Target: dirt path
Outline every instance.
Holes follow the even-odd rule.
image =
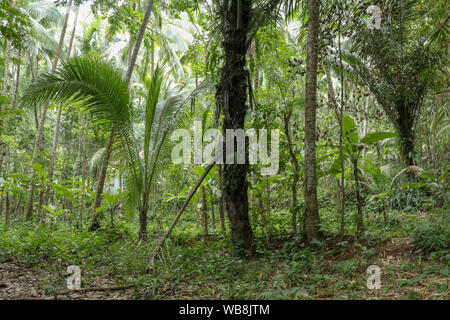
[[[56,278],[50,272],[44,271],[37,271],[22,265],[19,262],[12,260],[0,262],[0,300],[34,300],[38,299],[47,300],[55,300],[55,295],[46,293],[42,288],[46,281]],[[74,292],[58,294],[56,299],[61,300],[124,300],[129,298],[129,293],[130,289],[117,291],[98,291]],[[99,279],[99,283],[104,282]]]

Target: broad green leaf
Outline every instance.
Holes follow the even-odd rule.
[[[361,140],[361,142],[367,145],[369,145],[386,139],[396,137],[397,135],[397,133],[391,132],[377,132],[373,133],[369,133],[364,137]]]

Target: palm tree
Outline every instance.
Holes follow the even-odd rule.
[[[184,93],[173,93],[165,80],[162,68],[157,67],[154,76],[149,82],[145,105],[145,127],[144,140],[142,144],[138,144],[134,138],[133,121],[133,107],[128,86],[121,72],[109,62],[93,55],[88,55],[73,58],[66,62],[52,74],[51,72],[40,75],[25,91],[23,100],[32,103],[46,103],[52,100],[61,102],[66,101],[81,102],[85,110],[91,113],[92,119],[106,130],[115,132],[115,138],[110,147],[117,151],[119,157],[126,162],[126,184],[128,189],[126,205],[130,210],[138,209],[140,220],[140,228],[139,237],[144,240],[147,236],[146,225],[150,196],[154,189],[159,170],[170,154],[170,142],[168,138],[172,130],[183,117]],[[144,157],[140,158],[140,152],[143,148]]]
[[[140,49],[141,44],[144,38],[146,29],[149,21],[151,12],[153,8],[154,0],[149,0],[147,6],[141,26],[131,55],[129,61],[126,76],[126,82],[128,86],[130,84],[131,78],[137,58],[138,53]],[[104,160],[99,177],[96,193],[96,198],[94,204],[94,210],[98,209],[101,204],[101,198],[103,191],[106,175],[108,164],[110,159],[115,132],[115,128],[112,128],[109,137],[106,148],[106,152]],[[99,226],[99,221],[100,215],[94,215],[94,219],[90,228],[90,230],[96,230]]]
[[[432,45],[436,38],[438,33],[443,32],[442,26],[429,38],[419,39],[416,34],[412,31],[419,16],[425,17],[426,12],[420,9],[421,0],[401,0],[393,2],[387,1],[380,4],[382,12],[386,13],[380,30],[371,30],[365,27],[365,23],[361,23],[362,26],[348,42],[346,57],[352,67],[370,89],[394,126],[398,133],[401,155],[405,165],[415,165],[415,131],[425,96],[436,77],[434,72],[442,61],[440,58],[448,52],[446,45],[444,51],[440,51]]]

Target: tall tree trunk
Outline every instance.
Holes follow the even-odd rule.
[[[32,163],[36,163],[38,151],[40,149],[43,136],[44,128],[48,106],[44,105],[42,108],[38,129],[36,135],[32,158]],[[66,32],[69,15],[72,3],[72,0],[70,0],[65,18],[61,32],[57,50],[55,56],[54,60],[52,64],[52,73],[54,73],[56,69],[62,49]],[[25,216],[26,220],[30,220],[32,215],[33,208],[34,190],[35,186],[33,181],[37,173],[33,170],[29,189],[29,193],[27,201],[26,208]]]
[[[33,62],[31,57],[31,53],[28,51],[29,64],[30,66],[31,80],[34,81],[35,75],[33,67]],[[37,131],[39,127],[39,122],[37,112],[36,104],[33,104],[33,110],[35,122],[36,130]]]
[[[133,34],[130,34],[130,36],[128,46],[127,63],[129,66],[130,64],[133,51],[133,40],[134,38]],[[136,7],[136,3],[133,3],[132,6],[132,11],[135,11]]]
[[[341,29],[341,25],[342,21],[340,15],[339,24],[339,39],[338,48],[339,52],[340,72],[340,82],[341,86],[340,97],[340,105],[338,121],[339,121],[339,156],[341,173],[340,180],[340,194],[341,198],[340,205],[340,215],[341,219],[340,224],[340,237],[342,241],[344,239],[345,231],[345,169],[344,165],[343,142],[344,144],[343,135],[343,126],[344,102],[344,72],[342,52]]]
[[[129,84],[137,58],[139,50],[145,34],[145,31],[147,27],[152,10],[154,2],[154,0],[149,0],[139,32],[137,36],[135,45],[130,59],[126,76],[126,80],[128,84]]]
[[[415,146],[414,142],[415,142],[414,130],[413,126],[410,122],[405,119],[399,119],[398,129],[400,145],[400,148],[402,159],[404,166],[408,166],[415,165]]]
[[[17,108],[16,107],[17,98],[19,86],[20,77],[21,63],[20,59],[21,60],[22,49],[23,48],[19,47],[18,54],[18,59],[19,61],[17,65],[16,79],[15,88],[13,99],[13,109]]]
[[[214,190],[210,189],[210,196],[211,212],[212,224],[214,231],[216,228],[216,218],[215,214],[214,201],[213,202],[214,196],[213,191]]]
[[[11,40],[7,40],[6,44],[5,59],[4,80],[3,78],[2,94],[3,96],[7,96],[7,91],[9,76],[9,66],[11,51]]]
[[[290,156],[294,167],[293,173],[293,177],[291,186],[292,192],[292,206],[291,210],[292,218],[292,224],[294,233],[298,232],[297,231],[297,218],[299,210],[297,195],[297,186],[298,184],[300,167],[294,150],[292,138],[290,132],[290,119],[293,111],[289,111],[284,114],[284,126],[286,137],[287,137]]]
[[[126,77],[126,81],[128,85],[130,82],[131,78],[141,44],[143,40],[154,2],[154,0],[149,0],[143,20],[134,46],[132,55],[130,59],[128,67]],[[103,189],[106,178],[107,168],[110,160],[111,152],[106,152],[105,157],[101,170],[98,181],[96,197],[94,205],[94,216],[93,221],[89,229],[92,231],[98,229],[100,225],[101,213],[97,214],[96,215],[95,210],[99,208],[101,204]],[[114,138],[114,127],[111,131],[106,150],[112,150],[112,146]],[[141,223],[142,224],[145,219],[145,227],[146,229],[147,212],[141,212],[141,216],[140,219]],[[145,210],[148,208],[144,205],[141,210]],[[140,236],[144,236],[144,233],[140,232]],[[143,226],[141,226],[141,230]]]
[[[340,217],[340,230],[339,232],[341,240],[343,239],[345,231],[345,190],[344,186],[345,176],[345,172],[343,154],[343,128],[342,124],[343,112],[344,101],[343,80],[343,72],[342,59],[341,62],[341,99],[340,108],[338,109],[337,102],[332,81],[330,68],[328,63],[325,61],[325,69],[327,78],[328,86],[328,96],[330,107],[334,110],[339,126],[339,158],[341,174],[341,180],[338,179],[338,213]]]
[[[7,190],[6,195],[6,204],[5,221],[5,225],[8,225],[9,221],[10,210],[10,206],[9,193]]]
[[[53,61],[52,68],[52,72],[54,72],[55,71],[59,61],[63,46],[67,28],[68,21],[71,9],[72,4],[72,0],[70,0],[68,4],[66,15],[64,21],[62,28],[58,45],[54,60]]]
[[[228,129],[243,129],[247,107],[246,103],[247,97],[248,74],[245,69],[246,63],[248,24],[251,12],[251,0],[229,0],[229,7],[223,8],[225,28],[223,45],[225,54],[225,61],[216,97],[216,101],[224,112],[223,127],[224,133]],[[227,212],[231,225],[231,239],[239,254],[255,253],[254,236],[250,224],[248,212],[248,185],[247,178],[248,164],[224,164],[223,168],[224,184],[224,198]]]
[[[49,184],[44,199],[44,204],[47,204],[52,182],[53,181],[54,169],[56,158],[58,143],[59,132],[62,112],[63,108],[62,102],[58,107],[57,116],[55,125],[54,129],[54,133],[52,146],[51,159],[48,172],[48,180]],[[77,21],[79,12],[79,8],[78,7],[76,14],[73,27],[68,50],[67,56],[67,60],[69,59],[71,54],[73,42],[75,34]],[[68,17],[70,12],[70,5],[66,16]]]
[[[60,103],[57,111],[57,115],[54,130],[53,140],[52,145],[51,158],[48,171],[48,184],[43,201],[43,204],[47,204],[48,198],[51,188],[52,183],[53,181],[54,169],[56,158],[58,142],[60,124],[61,120],[61,116],[63,107],[63,103]]]
[[[72,52],[73,42],[76,31],[77,24],[79,13],[79,8],[78,6],[76,12],[75,16],[74,23],[70,40],[68,50],[67,57],[67,61],[70,57]]]
[[[87,150],[84,150],[83,155],[81,176],[82,178],[81,184],[80,201],[80,228],[82,231],[83,225],[83,215],[85,207],[86,178],[87,166]]]
[[[207,206],[206,189],[203,185],[202,187],[202,211],[201,209],[202,215],[202,220],[204,232],[205,240],[206,242],[206,237],[208,234],[208,218],[207,213],[208,209]]]
[[[319,217],[317,197],[316,155],[315,134],[316,129],[317,85],[318,46],[319,24],[319,16],[320,0],[308,0],[308,10],[309,14],[308,25],[307,56],[306,66],[305,109],[305,161],[305,179],[304,196],[305,202],[304,225],[304,239],[306,244],[310,245],[313,239],[320,239],[319,228],[320,221]]]
[[[225,229],[225,221],[224,206],[223,187],[223,179],[222,164],[217,164],[218,173],[219,179],[219,189],[220,193],[219,200],[219,213],[221,224],[221,228],[223,232]]]

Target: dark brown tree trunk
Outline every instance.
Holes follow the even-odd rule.
[[[224,37],[223,46],[225,54],[225,62],[217,92],[216,101],[224,112],[223,129],[226,134],[226,129],[243,129],[247,107],[246,103],[247,97],[248,73],[245,68],[246,64],[248,24],[251,12],[251,0],[230,0],[228,6],[224,6]],[[231,239],[238,253],[243,255],[255,252],[254,238],[249,219],[248,210],[248,185],[247,178],[248,164],[224,164],[223,172],[224,180],[224,198],[227,212],[231,225]]]
[[[290,132],[290,119],[292,114],[292,110],[284,114],[284,126],[286,137],[287,137],[290,156],[294,167],[293,172],[293,177],[291,186],[292,192],[292,205],[291,209],[292,219],[292,224],[294,233],[298,232],[297,231],[297,218],[299,210],[297,195],[297,186],[298,184],[300,167],[294,150],[292,139]]]
[[[309,16],[308,25],[307,56],[306,66],[305,109],[305,179],[304,196],[305,202],[304,225],[304,239],[306,244],[310,245],[313,239],[320,239],[319,228],[320,219],[319,218],[317,194],[316,157],[316,147],[315,143],[317,96],[316,98],[317,88],[318,43],[319,27],[319,16],[320,0],[308,0],[308,7]]]

